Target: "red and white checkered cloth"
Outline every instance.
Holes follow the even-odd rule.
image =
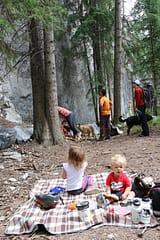
[[[47,210],[41,209],[35,201],[35,194],[43,194],[48,193],[50,189],[56,186],[60,186],[65,188],[66,182],[62,179],[58,179],[44,180],[39,180],[31,191],[30,195],[30,199],[19,208],[10,219],[6,227],[5,232],[6,235],[18,235],[25,234],[33,232],[37,230],[39,225],[43,225],[46,230],[51,234],[57,234],[78,232],[92,227],[96,225],[98,226],[107,225],[129,227],[144,227],[144,225],[132,225],[131,220],[130,214],[126,215],[126,210],[122,209],[116,207],[115,212],[109,211],[114,205],[109,207],[107,210],[97,209],[90,211],[90,221],[86,222],[81,220],[78,210],[69,210],[68,207],[69,203],[73,202],[79,202],[83,201],[96,202],[96,194],[88,195],[81,194],[76,196],[70,196],[66,193],[62,193],[61,196],[64,202],[64,206],[60,201],[54,209]],[[107,173],[102,173],[98,174],[92,175],[93,179],[98,187],[102,193],[105,193],[105,182]],[[152,217],[150,226],[153,226],[157,224],[156,218]]]

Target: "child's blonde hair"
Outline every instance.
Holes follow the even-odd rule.
[[[111,166],[114,165],[115,162],[121,163],[124,167],[127,165],[127,161],[125,156],[120,154],[115,154],[111,159]]]
[[[75,168],[80,169],[82,168],[85,161],[85,155],[84,151],[81,147],[77,146],[71,146],[69,150],[68,157],[68,163],[73,165]]]

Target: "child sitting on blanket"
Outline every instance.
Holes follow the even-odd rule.
[[[121,200],[129,199],[133,199],[135,195],[134,192],[131,191],[131,182],[129,178],[125,172],[124,174],[124,169],[127,163],[125,156],[118,154],[117,154],[111,158],[111,170],[112,170],[107,177],[106,182],[106,196],[110,203],[111,202]]]
[[[84,172],[88,164],[85,158],[85,154],[83,150],[80,146],[71,146],[69,150],[68,157],[68,161],[67,163],[63,163],[63,176],[62,174],[63,179],[67,179],[67,186],[66,188],[68,193],[73,195],[77,195],[83,193],[81,192],[85,192],[85,194],[93,194],[98,192],[100,190],[98,189],[93,187],[93,180],[91,176],[85,176],[84,178]]]

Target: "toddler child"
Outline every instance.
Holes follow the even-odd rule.
[[[109,200],[110,202],[116,200],[122,200],[122,201],[128,198],[129,199],[133,199],[135,195],[134,192],[131,191],[131,182],[129,178],[125,172],[124,171],[125,167],[127,163],[125,156],[118,154],[117,154],[111,158],[111,170],[112,170],[107,177],[106,182],[106,196]]]
[[[97,192],[98,190],[97,188],[93,188],[93,180],[91,176],[85,176],[84,178],[84,172],[88,164],[86,160],[84,151],[83,150],[80,146],[71,146],[69,150],[68,157],[68,161],[67,163],[63,163],[63,176],[62,174],[63,179],[67,179],[67,186],[66,188],[68,193],[74,195],[81,194],[79,193],[85,192],[85,194],[93,194]]]

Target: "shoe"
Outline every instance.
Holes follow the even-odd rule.
[[[100,141],[104,141],[104,137],[101,137],[97,140]]]
[[[87,189],[86,190],[84,193],[86,195],[98,194],[100,191],[100,189],[95,187],[91,187]]]
[[[110,137],[105,137],[104,141],[105,140],[110,140]]]
[[[75,136],[76,140],[80,141],[81,139],[81,132],[77,133]]]
[[[149,135],[140,134],[139,137],[144,137],[149,136]]]
[[[139,137],[144,137],[144,135],[142,134],[140,134]]]

